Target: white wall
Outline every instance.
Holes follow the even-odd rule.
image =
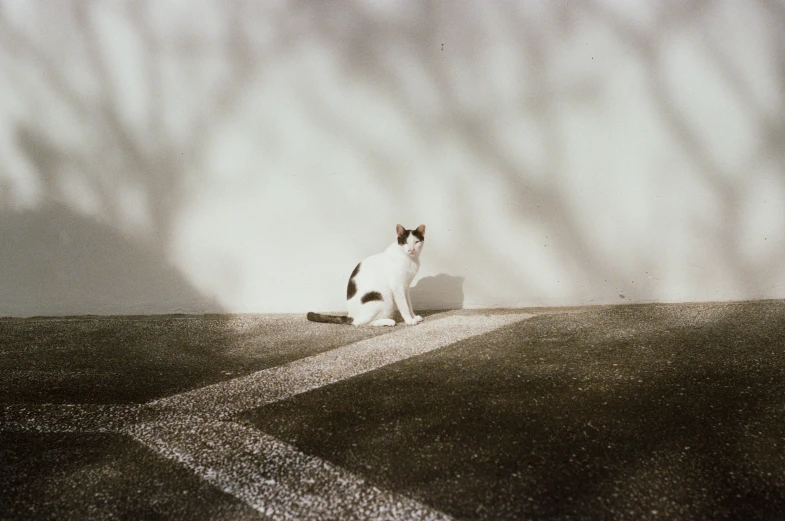
[[[785,298],[785,5],[767,0],[651,2],[626,0],[490,2],[360,0],[352,2],[187,0],[146,2],[17,0],[0,3],[0,316],[185,312],[293,312],[342,309],[346,280],[355,263],[393,241],[395,224],[429,226],[417,297],[419,306],[489,307],[657,301]]]

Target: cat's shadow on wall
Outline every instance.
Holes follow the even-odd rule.
[[[422,277],[410,290],[411,301],[415,312],[424,311],[429,311],[463,309],[464,295],[463,288],[464,278],[443,273],[433,276]]]

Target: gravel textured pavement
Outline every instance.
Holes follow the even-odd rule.
[[[785,519],[785,301],[604,306],[565,309],[465,310],[429,314],[421,326],[365,329],[310,323],[295,315],[138,317],[90,317],[0,320],[0,519]]]

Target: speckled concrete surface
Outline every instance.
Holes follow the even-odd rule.
[[[435,316],[416,327],[400,327],[385,336],[358,342],[257,373],[152,402],[151,406],[166,410],[191,411],[225,416],[273,402],[358,375],[398,361],[410,358],[445,346],[471,336],[480,335],[506,325],[530,318],[531,314],[496,314],[492,315],[450,316]]]
[[[301,317],[188,317],[185,328],[180,317],[13,321],[11,350],[0,346],[0,372],[23,365],[14,378],[4,378],[0,411],[0,518],[9,519],[631,519],[783,519],[785,501],[785,301],[718,304],[656,305],[534,310],[535,318],[521,311],[460,311],[430,315],[421,326],[371,330],[308,323]],[[112,352],[111,341],[85,342],[84,330],[97,327],[114,333],[105,337],[137,339]],[[176,377],[138,379],[141,391],[133,392],[134,377],[167,369],[169,358]],[[79,368],[102,376],[84,380],[57,377],[60,362],[66,372]],[[216,325],[240,320],[254,331],[247,337]],[[136,348],[155,331],[166,340]],[[113,371],[123,371],[119,361],[130,365],[112,390]],[[34,363],[21,361],[28,352],[41,370],[24,373]],[[207,344],[216,339],[216,354]]]
[[[129,437],[111,434],[0,432],[0,520],[105,520],[112,519],[135,520],[264,520],[268,519],[245,502],[222,491],[177,462],[159,455]]]
[[[354,328],[323,324],[318,327],[308,327],[302,315],[215,315],[208,316],[93,317],[22,319],[0,319],[0,403],[140,403],[245,375],[354,342],[391,332],[383,328]]]
[[[548,313],[370,373],[260,408],[245,417],[271,435],[361,475],[381,487],[407,495],[459,519],[785,519],[785,302],[770,301],[747,303],[627,306],[573,310],[567,313]]]
[[[24,433],[94,436],[98,433],[108,435],[109,446],[120,446],[130,437],[169,462],[151,476],[166,475],[166,466],[174,463],[216,489],[212,501],[215,512],[231,512],[230,518],[247,518],[248,511],[236,511],[240,503],[267,519],[286,520],[312,519],[445,520],[450,517],[403,495],[381,490],[356,475],[317,457],[306,455],[295,448],[234,419],[232,415],[330,384],[532,317],[527,314],[496,313],[460,315],[447,313],[434,315],[416,327],[384,328],[389,334],[368,335],[365,330],[355,330],[354,336],[373,336],[332,350],[230,380],[142,404],[71,404],[6,404],[0,407],[0,432],[17,437]],[[116,518],[116,511],[139,510],[100,491],[89,505],[75,510],[74,518],[64,513],[60,503],[30,495],[22,470],[10,465],[0,480],[0,514],[9,519]],[[201,519],[173,507],[177,501],[158,501],[144,512],[154,518]],[[93,448],[78,437],[62,450],[65,460],[91,454]],[[74,491],[53,481],[48,493],[69,497]],[[337,328],[302,324],[325,337],[331,337]],[[10,460],[20,459],[12,447],[8,452]],[[96,481],[105,469],[96,469]],[[316,344],[330,344],[328,338]],[[73,322],[62,323],[66,330]]]
[[[448,521],[450,517],[399,494],[390,493],[368,484],[366,480],[317,457],[306,455],[295,448],[249,426],[227,421],[197,422],[177,421],[135,425],[129,430],[133,437],[164,456],[181,464],[219,489],[241,500],[271,519],[278,520],[377,520]]]

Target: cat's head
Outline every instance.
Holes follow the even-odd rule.
[[[397,240],[398,244],[404,253],[412,257],[418,257],[422,249],[424,242],[424,238],[426,226],[422,225],[413,230],[408,230],[399,224],[396,226]]]

